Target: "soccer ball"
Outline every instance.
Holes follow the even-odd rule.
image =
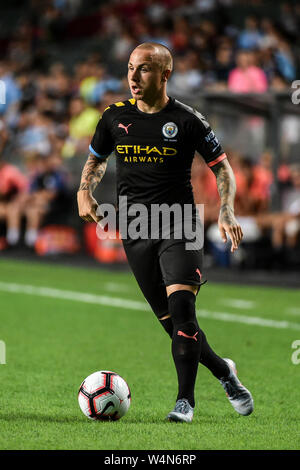
[[[78,399],[79,405],[83,413],[89,418],[95,420],[118,420],[127,413],[131,402],[131,393],[127,384],[123,378],[117,374],[111,371],[106,371],[102,370],[89,375],[81,384],[78,393]]]

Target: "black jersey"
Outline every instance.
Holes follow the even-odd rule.
[[[210,167],[227,157],[209,124],[199,112],[171,97],[167,105],[160,111],[156,113],[145,113],[139,110],[134,99],[116,103],[106,108],[98,124],[90,146],[90,151],[100,159],[104,159],[114,151],[116,156],[117,196],[127,196],[127,204],[142,203],[146,205],[166,203],[170,205],[174,203],[185,204],[194,204],[191,182],[191,167],[195,152],[197,150]]]

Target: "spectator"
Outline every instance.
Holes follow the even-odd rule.
[[[17,141],[20,151],[24,154],[32,152],[37,152],[44,155],[50,154],[51,148],[51,133],[53,130],[53,121],[44,113],[40,113],[37,108],[32,107],[21,113],[18,124],[19,129],[19,133]]]
[[[17,82],[10,71],[9,63],[4,60],[0,60],[0,80],[1,80],[4,93],[4,100],[0,99],[0,116],[5,114],[10,117],[11,117],[10,122],[13,121],[18,103],[21,98],[21,92]]]
[[[299,241],[300,229],[300,164],[291,166],[290,170],[291,180],[291,186],[285,193],[282,202],[281,210],[276,212],[268,212],[261,214],[256,214],[255,219],[256,225],[261,234],[269,234],[270,236],[273,252],[273,257],[274,265],[281,269],[285,266],[287,249],[294,249]]]
[[[266,227],[264,223],[269,213],[270,193],[270,189],[273,179],[272,173],[270,168],[271,162],[271,156],[269,152],[265,152],[262,156],[260,163],[255,165],[249,158],[233,154],[232,166],[235,174],[237,187],[236,194],[235,212],[240,224],[243,228],[244,237],[242,243],[257,242],[261,237]],[[220,243],[218,236],[218,226],[215,219],[214,224],[212,220],[207,232],[207,237],[214,249],[226,252],[227,248]],[[210,214],[214,214],[211,209]]]
[[[145,12],[147,16],[153,24],[162,24],[167,18],[167,16],[168,12],[166,4],[160,0],[148,0]]]
[[[4,121],[0,120],[0,157],[4,154],[7,142],[8,142],[9,136]]]
[[[269,152],[264,152],[259,163],[255,165],[248,157],[240,158],[239,167],[235,169],[237,183],[236,202],[236,214],[240,216],[250,216],[265,212],[269,209],[270,197],[270,190],[273,179],[271,168],[271,156]]]
[[[186,96],[192,96],[195,91],[199,90],[201,84],[203,80],[203,75],[199,69],[198,63],[198,59],[195,53],[189,53],[182,57],[177,57],[175,65],[175,70],[169,82],[168,86],[168,90],[171,95]]]
[[[71,157],[77,154],[86,153],[90,139],[93,134],[100,117],[100,113],[95,108],[86,105],[81,97],[74,97],[70,103],[70,112],[71,118],[69,122],[69,135],[62,149],[62,155],[65,157]]]
[[[199,156],[196,156],[193,161],[191,176],[191,180],[193,188],[194,197],[196,204],[204,204],[204,216],[205,230],[213,223],[215,223],[218,217],[219,209],[219,203],[218,205],[219,197],[215,177],[213,173],[210,169]]]
[[[270,82],[270,90],[276,92],[284,91],[285,90],[289,89],[290,86],[286,80],[284,80],[284,78],[277,74],[273,76]]]
[[[53,214],[57,217],[64,215],[66,218],[66,212],[69,206],[68,189],[66,173],[63,168],[61,157],[56,154],[51,154],[48,156],[37,155],[34,162],[36,171],[32,177],[30,182],[29,191],[25,198],[23,198],[15,208],[15,218],[19,229],[23,216],[25,219],[25,244],[29,247],[33,247],[37,238],[39,229],[47,216]]]
[[[100,117],[99,112],[93,108],[85,105],[81,97],[76,97],[71,100],[70,107],[70,112],[71,118],[69,123],[69,127],[70,135],[73,139],[84,137],[89,137],[92,135]]]
[[[112,55],[114,60],[125,64],[126,63],[131,52],[134,48],[136,42],[129,27],[126,24],[122,29],[119,35],[115,39],[112,48]]]
[[[278,40],[279,33],[275,27],[274,24],[270,18],[269,18],[264,17],[261,21],[261,26],[262,36],[259,42],[259,48],[263,48],[261,49],[267,48],[276,49]]]
[[[189,27],[187,20],[183,17],[178,17],[174,19],[173,31],[170,38],[171,42],[171,46],[172,50],[176,53],[183,53],[188,48],[190,32]]]
[[[220,46],[217,50],[215,63],[213,69],[213,78],[216,83],[215,88],[220,89],[227,89],[227,85],[229,77],[230,71],[234,68],[233,57],[233,51],[231,47],[224,45],[226,46]]]
[[[240,49],[245,49],[252,50],[257,48],[262,38],[262,34],[258,27],[258,22],[256,17],[251,15],[246,17],[245,22],[245,28],[240,34],[238,38],[237,44]]]
[[[36,78],[32,73],[25,72],[21,72],[16,76],[16,80],[21,93],[20,102],[20,108],[25,108],[29,106],[34,104],[34,101],[38,90],[38,86]]]
[[[8,245],[13,246],[19,242],[20,234],[20,228],[19,219],[17,214],[19,205],[23,203],[25,200],[28,183],[26,178],[16,166],[6,163],[1,158],[0,163],[0,221],[5,223],[6,229],[6,238]]]
[[[236,61],[236,67],[230,72],[228,80],[228,87],[230,91],[238,93],[247,93],[254,92],[261,93],[266,91],[268,87],[267,79],[265,74],[263,70],[255,65],[254,64],[254,55],[252,51],[245,51],[241,50],[237,52]]]
[[[297,17],[296,12],[294,9],[294,5],[288,2],[283,2],[280,6],[281,11],[280,14],[280,24],[284,32],[289,38],[292,41],[296,39],[297,39],[298,33],[298,29],[299,25]]]
[[[113,77],[108,75],[106,68],[102,65],[97,65],[96,68],[95,79],[94,85],[91,86],[90,93],[84,97],[89,103],[94,104],[98,104],[101,100],[104,93],[108,91],[116,92],[120,91],[122,85],[121,81]],[[81,89],[82,92],[82,86]]]
[[[291,247],[295,247],[300,233],[300,164],[299,163],[290,166],[291,187],[284,193],[282,202],[283,220],[285,220],[284,227],[284,231],[283,235],[286,237],[286,241],[287,245]]]
[[[296,72],[290,46],[287,42],[280,38],[277,45],[277,49],[275,52],[275,58],[278,69],[280,73],[287,81],[293,81],[296,77]]]
[[[79,87],[79,91],[80,95],[86,103],[92,103],[92,95],[96,85],[98,81],[102,81],[104,79],[105,69],[101,64],[91,63],[89,65],[89,74],[80,82]]]
[[[71,82],[70,78],[66,72],[64,65],[60,62],[55,62],[50,68],[49,73],[46,78],[46,89],[44,90],[49,98],[52,98],[55,102],[56,108],[63,105],[65,111],[65,107],[71,96],[72,92],[71,86]]]

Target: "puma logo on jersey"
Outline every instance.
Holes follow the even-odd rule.
[[[196,335],[197,337],[198,333],[197,331],[193,336],[190,336],[186,334],[180,330],[177,333],[177,335],[182,336],[186,338],[193,339],[196,341],[197,341]]]
[[[127,135],[128,133],[128,127],[132,125],[132,123],[131,123],[126,126],[124,124],[120,123],[118,125],[119,128],[123,128],[126,132]]]

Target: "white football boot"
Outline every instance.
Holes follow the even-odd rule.
[[[224,389],[229,400],[234,409],[240,414],[245,416],[249,415],[253,412],[254,406],[254,402],[251,394],[240,382],[237,376],[237,372],[235,363],[231,359],[223,358],[229,366],[230,372],[229,376],[226,378],[222,378],[219,380]]]
[[[174,410],[167,415],[167,420],[171,421],[182,422],[192,422],[194,410],[186,399],[178,399],[176,403]]]

